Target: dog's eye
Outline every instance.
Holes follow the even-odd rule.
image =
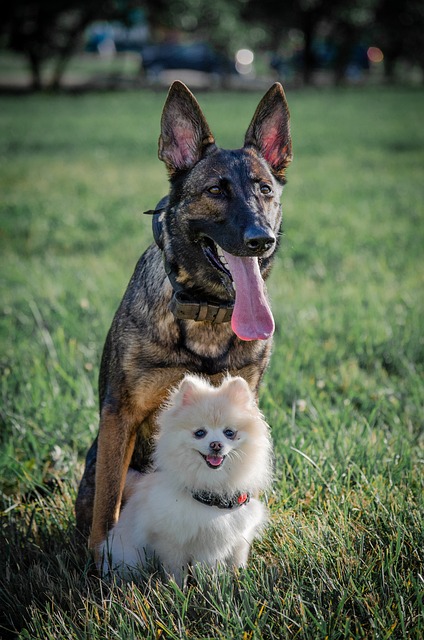
[[[269,195],[273,192],[272,191],[271,187],[267,184],[266,185],[265,183],[260,185],[260,190],[263,195]]]
[[[215,185],[208,188],[208,192],[213,195],[221,195],[222,191],[220,187],[216,185]]]
[[[223,431],[223,432],[225,436],[229,439],[234,439],[236,436],[237,432],[229,428],[228,428]]]
[[[200,439],[205,437],[207,432],[206,431],[205,429],[198,429],[198,430],[193,433],[195,434],[193,434],[195,438]]]

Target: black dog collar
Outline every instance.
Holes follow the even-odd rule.
[[[207,506],[216,507],[223,509],[232,509],[247,504],[250,500],[250,492],[239,492],[230,497],[225,495],[216,494],[205,491],[201,492],[192,492],[192,497],[199,502]]]
[[[164,264],[166,273],[174,291],[170,304],[170,309],[175,317],[182,320],[192,320],[209,322],[215,324],[227,322],[231,320],[234,306],[234,302],[220,303],[216,302],[200,301],[192,297],[181,285],[177,280],[177,274],[174,266],[169,264],[164,256]],[[163,221],[163,217],[169,202],[168,196],[164,196],[159,202],[154,210],[149,210],[143,213],[148,215],[152,215],[152,228],[155,241],[160,250],[163,252],[163,235],[162,231]]]

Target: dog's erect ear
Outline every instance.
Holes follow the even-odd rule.
[[[228,377],[225,381],[222,387],[223,391],[232,402],[236,402],[245,405],[249,405],[253,403],[253,396],[248,384],[245,379],[238,377]]]
[[[191,378],[190,376],[186,376],[181,382],[177,392],[179,405],[182,407],[190,406],[196,403],[198,397],[200,382],[195,379]]]
[[[202,158],[207,148],[214,143],[214,138],[196,99],[186,86],[181,81],[175,81],[170,88],[164,107],[162,115],[158,154],[160,160],[164,161],[171,175],[177,171],[191,168],[196,162]]]
[[[275,83],[264,96],[258,106],[245,137],[245,146],[254,146],[264,158],[277,178],[283,179],[286,168],[292,160],[292,150],[289,119],[289,110],[283,89],[280,83]]]

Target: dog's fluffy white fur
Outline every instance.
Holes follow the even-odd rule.
[[[133,471],[128,474],[124,496],[126,502],[119,519],[101,548],[103,572],[116,571],[122,578],[132,578],[138,566],[144,565],[153,557],[159,560],[165,571],[181,583],[187,567],[198,563],[209,565],[245,566],[252,541],[266,521],[267,509],[255,496],[270,484],[272,473],[272,449],[268,425],[264,421],[245,380],[239,377],[227,377],[219,387],[214,387],[204,379],[187,375],[171,396],[167,405],[158,417],[159,430],[155,449],[153,471],[144,475]],[[193,493],[227,499],[236,499],[239,494],[250,494],[250,501],[230,509],[207,505],[195,499]]]

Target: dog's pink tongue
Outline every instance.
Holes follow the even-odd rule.
[[[265,285],[260,272],[258,259],[254,257],[236,257],[224,251],[224,255],[233,279],[236,291],[235,305],[232,317],[232,329],[240,339],[245,340],[267,339],[273,334],[275,326],[273,316],[266,297]]]
[[[207,462],[213,466],[219,466],[222,462],[222,457],[219,456],[209,455],[206,458]]]

